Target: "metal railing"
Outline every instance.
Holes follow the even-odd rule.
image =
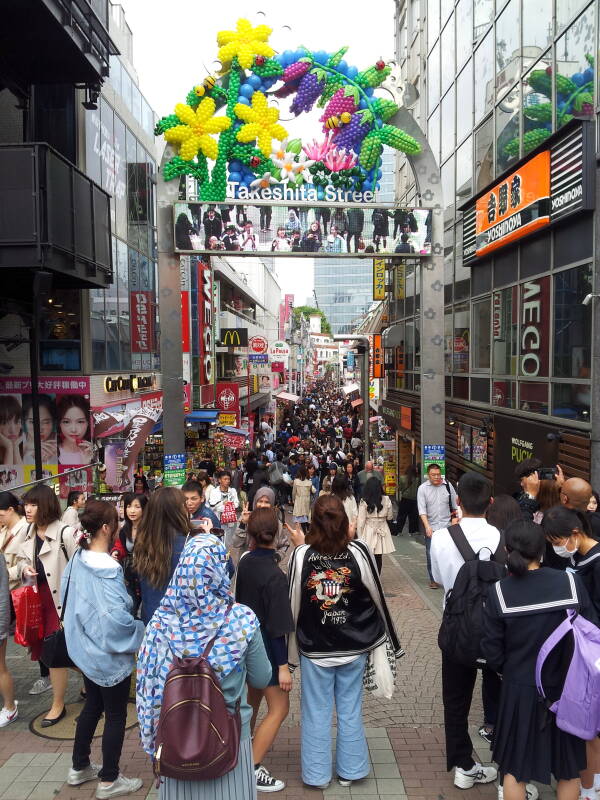
[[[82,465],[65,471],[57,475],[51,475],[44,478],[34,480],[15,487],[10,488],[10,492],[16,492],[27,487],[32,487],[39,484],[45,483],[49,481],[56,481],[71,473],[80,471],[83,469],[88,469],[94,467],[100,466],[102,462],[97,461],[86,465]]]

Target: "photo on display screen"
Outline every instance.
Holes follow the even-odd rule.
[[[425,209],[364,206],[330,206],[310,205],[270,206],[263,203],[255,205],[243,205],[239,203],[216,205],[180,202],[174,204],[175,249],[179,252],[214,252],[225,251],[249,254],[280,255],[288,256],[304,254],[319,257],[339,256],[350,253],[361,255],[378,254],[430,255],[431,250],[431,211]]]

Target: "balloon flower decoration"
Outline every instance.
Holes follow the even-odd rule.
[[[197,179],[201,201],[221,202],[226,199],[228,182],[238,197],[279,184],[298,188],[305,183],[312,185],[315,199],[327,198],[327,187],[358,192],[375,191],[381,176],[381,157],[384,145],[412,155],[421,149],[416,140],[389,122],[399,108],[392,100],[374,95],[390,73],[392,68],[381,59],[361,72],[344,60],[346,46],[332,53],[302,49],[277,54],[268,42],[272,30],[265,25],[252,26],[248,20],[239,19],[235,30],[220,31],[217,36],[222,71],[218,77],[208,75],[188,93],[185,103],[176,104],[174,113],[159,120],[155,132],[177,148],[177,154],[164,165],[163,174],[165,181],[189,174]],[[295,116],[320,107],[323,139],[308,144],[290,136],[280,121],[280,108],[269,102],[272,96],[291,99],[289,112]]]

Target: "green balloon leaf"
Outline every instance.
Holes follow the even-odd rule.
[[[395,126],[387,125],[383,125],[377,132],[382,142],[387,145],[405,153],[411,155],[420,152],[420,144],[411,136]]]
[[[345,46],[338,50],[335,54],[333,54],[327,62],[327,66],[331,68],[337,67],[343,58],[349,47]]]

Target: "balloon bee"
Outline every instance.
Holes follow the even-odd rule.
[[[344,112],[339,116],[332,116],[327,119],[324,126],[328,129],[333,129],[341,127],[343,124],[347,124],[351,121],[352,115],[348,112]]]
[[[214,76],[210,75],[205,78],[202,84],[195,87],[194,90],[198,97],[203,97],[206,93],[214,88],[216,84],[216,80]]]

